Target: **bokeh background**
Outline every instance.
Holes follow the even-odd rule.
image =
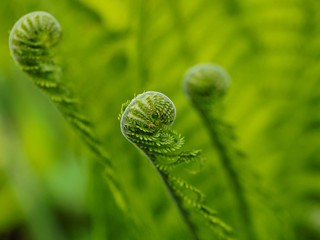
[[[224,118],[234,126],[238,137],[237,146],[246,154],[245,163],[256,176],[247,176],[246,183],[254,189],[248,194],[254,217],[254,227],[260,239],[320,240],[320,14],[320,2],[315,0],[135,0],[2,0],[0,6],[0,240],[8,240],[121,239],[190,239],[188,232],[159,177],[147,159],[122,136],[117,118],[123,102],[146,90],[161,91],[173,100],[177,108],[177,118],[173,128],[185,136],[187,149],[202,149],[205,164],[195,175],[192,170],[182,172],[183,177],[206,193],[206,202],[241,235],[241,229],[235,213],[234,200],[214,148],[210,144],[208,134],[196,112],[188,102],[182,90],[182,78],[187,69],[197,63],[210,62],[223,66],[232,78],[232,85],[224,100],[225,112]],[[50,101],[14,63],[8,49],[9,31],[17,20],[26,13],[38,10],[48,11],[56,17],[63,29],[63,39],[55,51],[56,60],[63,69],[63,80],[81,100],[82,108],[94,123],[95,128],[114,164],[143,230],[136,233],[125,215],[117,207],[105,182],[101,167]],[[214,239],[209,230],[203,239]]]

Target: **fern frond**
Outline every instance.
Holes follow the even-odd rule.
[[[95,134],[91,123],[80,110],[78,100],[73,94],[71,90],[61,82],[61,68],[55,64],[53,58],[51,51],[59,42],[61,38],[62,32],[60,24],[51,14],[41,11],[36,11],[28,14],[19,19],[12,29],[10,34],[9,43],[11,54],[16,63],[23,71],[29,75],[34,82],[41,90],[45,92],[56,105],[66,120],[81,137],[88,147],[95,155],[98,160],[105,168],[105,173],[107,181],[117,204],[124,212],[128,213],[129,209],[128,203],[123,190],[116,176],[116,172],[110,159]]]
[[[253,229],[253,222],[250,209],[250,205],[246,198],[240,172],[244,169],[237,169],[234,160],[234,156],[238,157],[243,154],[234,147],[233,143],[235,136],[229,124],[225,123],[219,111],[221,104],[221,99],[226,92],[230,84],[230,78],[224,69],[220,66],[208,63],[203,64],[198,64],[187,71],[184,78],[184,91],[200,115],[210,135],[212,143],[217,150],[223,167],[230,182],[233,192],[238,203],[239,215],[241,216],[243,223],[243,229],[245,229],[247,239],[258,239]]]
[[[191,213],[195,210],[200,213],[215,233],[221,233],[216,235],[221,237],[221,239],[231,239],[231,228],[225,224],[215,214],[215,219],[210,213],[215,211],[208,211],[209,208],[204,204],[204,194],[199,190],[185,181],[173,175],[170,170],[181,164],[187,164],[200,159],[199,158],[200,151],[179,151],[184,144],[184,140],[181,135],[170,129],[176,117],[176,109],[173,103],[168,97],[161,93],[152,91],[148,91],[141,94],[134,98],[129,104],[125,104],[126,110],[121,109],[122,114],[120,122],[121,131],[126,138],[145,153],[149,160],[156,168],[177,206],[194,239],[200,239],[195,222],[191,217]]]
[[[225,94],[230,84],[230,79],[228,75],[223,68],[218,65],[207,63],[199,64],[189,69],[185,77],[184,86],[184,90],[189,99],[194,103],[196,107],[202,109],[206,108],[211,107],[214,102]]]
[[[200,155],[201,151],[199,150],[194,150],[192,151],[184,151],[180,152],[177,154],[166,154],[162,157],[161,153],[160,155],[159,153],[159,157],[155,163],[157,167],[163,171],[168,171],[172,170],[178,166],[184,164],[189,164],[193,162],[200,162],[201,164],[201,157]]]
[[[168,179],[170,183],[170,185],[178,189],[184,190],[193,193],[196,197],[196,198],[194,202],[194,207],[200,208],[204,200],[204,194],[199,190],[185,181],[179,178],[172,175],[168,175]],[[187,195],[185,194],[181,194],[181,197],[186,197],[187,200]],[[189,200],[193,202],[191,199]]]

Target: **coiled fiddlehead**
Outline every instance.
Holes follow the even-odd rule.
[[[56,105],[66,119],[73,128],[81,137],[94,154],[98,160],[105,167],[105,176],[116,202],[121,209],[128,214],[128,204],[123,191],[116,177],[114,168],[107,154],[103,149],[101,144],[94,132],[91,122],[82,114],[77,100],[72,93],[71,89],[67,88],[61,81],[61,72],[60,67],[55,64],[51,52],[52,48],[58,44],[61,38],[61,27],[57,20],[50,14],[42,11],[38,11],[27,14],[17,21],[10,33],[9,43],[11,54],[17,64],[21,67],[22,71],[27,73],[38,87],[45,92]]]
[[[53,16],[48,13],[38,11],[40,12],[33,12],[26,15],[17,21],[10,34],[9,43],[11,52],[14,59],[24,71],[34,78],[41,79],[41,78],[46,79],[57,78],[57,74],[60,72],[58,67],[54,65],[52,58],[50,54],[50,49],[59,43],[62,34],[62,30],[60,24]],[[51,84],[44,84],[44,86],[48,86]]]
[[[229,87],[231,81],[228,75],[224,69],[218,65],[207,63],[199,64],[189,69],[185,76],[184,85],[184,90],[186,94],[189,98],[194,104],[197,108],[206,109],[211,107],[213,103],[223,96],[226,92]]]
[[[195,223],[191,217],[191,211],[196,210],[206,219],[210,226],[221,239],[228,239],[231,232],[231,228],[218,218],[215,212],[209,208],[204,203],[204,196],[199,190],[183,180],[171,174],[171,170],[177,166],[183,164],[187,164],[194,161],[199,160],[200,151],[177,151],[184,145],[184,138],[178,133],[170,129],[176,117],[176,110],[174,104],[168,97],[161,93],[152,91],[148,91],[139,95],[132,100],[123,104],[120,115],[120,124],[122,133],[127,139],[144,152],[151,162],[156,168],[173,199],[176,203],[183,218],[190,230],[194,239],[199,239]]]
[[[244,169],[237,169],[233,158],[241,156],[241,152],[236,149],[233,145],[233,141],[235,136],[230,125],[225,122],[221,116],[221,99],[229,87],[230,83],[230,78],[224,69],[218,65],[207,63],[203,64],[198,64],[187,71],[184,78],[184,90],[187,96],[193,104],[196,109],[199,113],[207,128],[214,146],[217,150],[221,160],[222,165],[230,182],[234,195],[238,202],[239,214],[241,216],[243,224],[243,228],[246,232],[246,239],[254,240],[256,237],[253,228],[253,223],[248,202],[245,196],[245,192],[244,187],[241,181],[240,171]]]

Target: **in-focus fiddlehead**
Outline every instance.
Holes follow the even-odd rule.
[[[239,212],[240,217],[242,218],[243,226],[246,232],[246,239],[257,239],[253,230],[253,223],[248,201],[245,196],[245,190],[241,180],[241,175],[239,172],[244,170],[236,168],[236,162],[233,160],[241,155],[241,152],[234,147],[234,135],[233,130],[230,125],[225,122],[221,116],[221,98],[226,92],[230,84],[230,78],[224,69],[220,66],[208,63],[198,64],[187,71],[184,78],[184,91],[200,115],[210,135],[212,143],[217,150],[221,160],[221,163],[231,184],[234,195],[238,202]]]
[[[170,129],[176,117],[176,110],[174,104],[168,97],[161,93],[152,91],[148,91],[139,95],[132,100],[123,104],[120,115],[120,124],[123,135],[136,146],[143,151],[150,161],[156,168],[177,206],[194,239],[199,239],[196,225],[191,216],[194,209],[201,214],[220,239],[230,239],[231,228],[218,218],[216,213],[204,204],[204,196],[199,190],[183,180],[173,175],[171,171],[177,166],[199,160],[200,151],[178,151],[184,145],[184,138],[178,133]]]
[[[21,68],[25,72],[29,75],[36,85],[47,94],[56,105],[65,118],[80,136],[95,155],[97,159],[105,168],[105,177],[119,207],[128,214],[128,204],[124,192],[119,183],[115,175],[115,171],[110,159],[103,149],[102,145],[95,134],[91,123],[84,115],[81,111],[77,100],[70,89],[61,82],[62,74],[59,66],[54,63],[53,57],[51,52],[52,48],[58,44],[61,37],[61,27],[57,20],[50,14],[42,11],[38,11],[27,14],[17,21],[10,33],[9,43],[11,54],[15,61]]]

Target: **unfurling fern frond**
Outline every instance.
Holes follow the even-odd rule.
[[[26,15],[19,19],[14,26],[10,34],[9,44],[12,55],[14,59],[24,71],[34,78],[46,80],[47,79],[57,78],[60,72],[59,67],[54,65],[50,52],[51,48],[57,45],[61,39],[62,31],[60,24],[53,16],[45,12],[33,12]],[[47,81],[43,81],[42,87],[56,87],[54,83],[51,84]]]
[[[231,228],[218,218],[215,212],[209,209],[204,203],[204,199],[203,194],[199,190],[183,180],[173,175],[170,171],[176,166],[184,163],[186,164],[200,159],[200,151],[179,151],[184,143],[183,137],[178,133],[170,129],[176,117],[176,109],[173,103],[168,97],[161,93],[152,91],[148,91],[139,95],[132,100],[123,104],[120,116],[120,124],[122,133],[127,139],[144,152],[151,162],[156,168],[177,206],[194,239],[199,239],[199,235],[196,225],[190,214],[195,210],[201,214],[219,238],[224,239],[230,239]]]
[[[233,129],[225,122],[221,116],[221,98],[226,92],[230,84],[230,78],[224,69],[220,66],[208,63],[198,64],[187,71],[184,78],[184,91],[200,115],[210,135],[212,142],[220,157],[221,163],[225,171],[236,199],[238,201],[239,213],[241,217],[246,234],[246,239],[254,240],[257,239],[253,230],[253,223],[249,204],[246,198],[245,193],[244,185],[242,182],[240,171],[245,171],[247,170],[237,168],[233,158],[242,156],[242,153],[234,147],[234,136]]]
[[[204,64],[199,64],[189,69],[185,76],[184,86],[184,90],[189,99],[191,100],[197,109],[206,110],[212,106],[216,102],[225,94],[231,82],[229,76],[223,68],[218,65],[207,63],[202,63]]]
[[[61,72],[60,67],[55,64],[51,52],[52,48],[58,44],[61,38],[61,27],[57,20],[50,14],[42,11],[38,11],[27,14],[17,21],[10,33],[9,43],[11,54],[15,61],[21,68],[25,72],[29,75],[36,85],[48,95],[58,108],[69,123],[81,137],[94,154],[99,161],[105,168],[105,173],[106,179],[113,194],[116,202],[123,211],[128,212],[128,204],[123,191],[115,175],[115,171],[111,161],[103,149],[101,144],[94,133],[91,122],[83,115],[79,107],[77,99],[73,95],[71,90],[64,85],[61,81]]]

